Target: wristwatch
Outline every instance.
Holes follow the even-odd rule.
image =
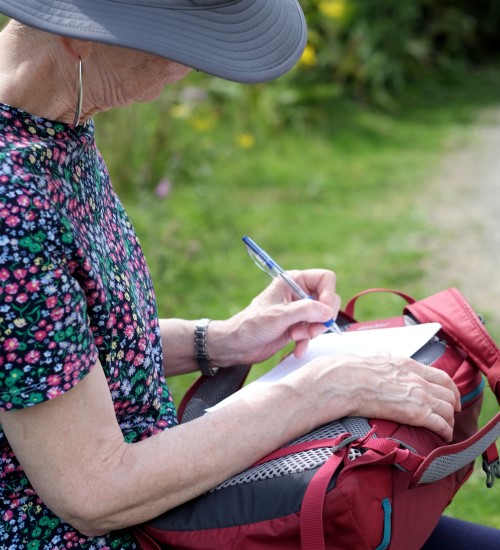
[[[194,337],[194,355],[200,370],[205,376],[213,376],[218,372],[218,367],[214,367],[210,365],[210,361],[207,349],[207,334],[208,326],[211,320],[207,318],[202,318],[196,322]]]

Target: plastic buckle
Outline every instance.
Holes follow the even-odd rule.
[[[344,439],[337,445],[331,448],[332,453],[334,453],[334,454],[351,443],[361,438],[358,437],[360,436],[354,435],[350,435]]]
[[[500,480],[500,459],[497,459],[490,463],[488,463],[486,459],[483,459],[482,466],[483,470],[486,474],[486,485],[488,488],[492,488],[495,482],[495,478]]]

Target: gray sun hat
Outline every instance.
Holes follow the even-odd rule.
[[[0,0],[0,12],[27,25],[49,32],[76,38],[126,47],[155,54],[199,70],[230,80],[253,83],[274,79],[291,69],[300,57],[306,44],[307,34],[305,20],[297,0]]]

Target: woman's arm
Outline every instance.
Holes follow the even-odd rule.
[[[249,400],[240,400],[217,411],[132,444],[125,443],[118,425],[104,373],[99,363],[72,389],[57,398],[27,409],[0,413],[0,421],[11,445],[38,495],[56,514],[86,535],[94,536],[145,521],[202,493],[249,466],[263,456],[292,439],[327,421],[347,415],[371,416],[390,419],[432,429],[447,440],[451,438],[454,410],[459,408],[458,391],[449,377],[441,371],[404,359],[375,359],[345,358],[319,358]]]

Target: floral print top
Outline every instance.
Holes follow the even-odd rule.
[[[92,369],[98,357],[104,369],[120,427],[127,442],[135,442],[176,424],[176,412],[163,376],[162,355],[157,309],[150,276],[134,230],[110,184],[108,172],[95,144],[93,120],[75,128],[33,116],[0,103],[0,411],[34,406],[68,391]],[[130,534],[125,531],[94,538],[85,537],[53,514],[35,493],[0,428],[0,548],[11,549],[132,549],[137,547]]]

